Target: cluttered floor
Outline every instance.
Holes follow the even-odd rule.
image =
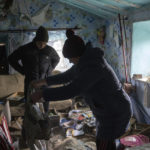
[[[6,118],[3,120],[7,120],[8,124],[8,130],[6,127],[6,121],[5,121],[4,129],[7,130],[7,138],[9,139],[9,143],[13,143],[12,144],[15,150],[96,150],[95,138],[96,130],[95,128],[96,124],[96,120],[89,108],[82,100],[77,101],[71,100],[59,101],[55,102],[51,102],[48,113],[45,118],[45,115],[42,122],[40,119],[41,115],[38,111],[37,109],[33,109],[34,116],[28,119],[25,119],[28,114],[25,111],[25,102],[21,101],[22,95],[19,93],[11,95],[8,99],[7,97],[7,103],[9,100],[9,106],[7,105],[7,111],[4,104],[1,104],[1,109],[6,110],[0,115],[5,114]],[[126,133],[117,141],[122,144],[126,150],[143,150],[150,147],[150,125],[138,123],[135,118],[132,118],[130,122],[130,126]],[[23,124],[29,139],[28,144],[24,142],[24,138],[22,136],[22,132]],[[42,105],[38,105],[39,110],[42,112],[43,110]],[[46,120],[47,115],[50,120]],[[3,122],[1,116],[1,124]],[[42,130],[38,127],[42,127]],[[8,113],[10,109],[10,114]],[[35,121],[38,120],[38,123]]]
[[[27,150],[31,149],[42,150],[58,150],[62,149],[83,150],[96,150],[95,137],[95,119],[92,113],[88,107],[84,105],[84,107],[81,103],[75,104],[76,108],[72,108],[72,100],[59,101],[55,102],[51,102],[49,109],[49,113],[43,118],[41,116],[41,112],[43,112],[43,106],[41,103],[35,110],[34,107],[26,109],[31,112],[30,116],[34,114],[32,118],[26,119],[28,114],[25,111],[25,103],[19,99],[23,98],[22,97],[21,93],[17,93],[19,94],[14,94],[7,98],[7,103],[9,100],[9,104],[11,116],[8,116],[8,113],[5,113],[9,121],[8,126],[8,130],[10,133],[10,137],[14,146],[16,150]],[[24,143],[24,139],[22,136],[22,132],[23,124],[27,134],[27,139],[31,139],[28,145]],[[30,136],[37,138],[38,140],[33,141]],[[46,119],[47,115],[50,118],[49,123]],[[43,127],[40,133],[39,124]],[[38,123],[33,121],[38,120]],[[38,111],[37,108],[39,108],[40,112]],[[45,126],[49,124],[49,127]],[[41,134],[41,132],[44,133],[46,134]],[[29,144],[32,142],[34,144]]]

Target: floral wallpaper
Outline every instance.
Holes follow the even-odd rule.
[[[86,12],[55,0],[30,0],[26,1],[14,0],[15,3],[11,6],[10,13],[7,14],[7,18],[3,20],[0,19],[0,30],[17,29],[35,29],[42,25],[48,28],[66,28],[78,26],[81,30],[75,30],[76,34],[80,35],[86,42],[91,41],[94,46],[100,47],[104,49],[106,58],[107,60],[113,68],[116,73],[121,81],[125,81],[125,74],[123,57],[123,53],[121,43],[120,28],[118,19],[110,20],[104,20],[98,17]],[[144,17],[144,19],[150,18],[148,9],[143,11],[133,13],[128,16],[128,20],[126,22],[126,37],[127,47],[125,47],[126,51],[126,55],[128,79],[130,75],[131,48],[132,38],[132,22],[139,20]],[[5,39],[7,44],[8,50],[8,54],[14,49],[10,46],[13,44],[15,48],[25,43],[29,42],[29,37],[33,37],[33,33],[29,32],[23,32],[19,33],[0,33],[0,39],[3,43],[3,39]],[[104,44],[100,44],[98,37],[98,31],[104,24],[106,28],[106,35],[105,39]],[[45,11],[45,14],[41,13]]]
[[[8,13],[7,18],[2,21],[0,21],[0,30],[15,29],[35,29],[42,25],[48,28],[66,28],[78,26],[78,27],[82,29],[76,31],[77,34],[83,37],[86,42],[90,40],[94,45],[99,46],[99,44],[97,40],[97,29],[103,24],[103,20],[102,19],[98,17],[81,10],[62,3],[58,1],[54,0],[30,0],[26,1],[14,0],[14,5],[13,3],[11,10],[10,8],[10,13]],[[18,41],[18,45],[22,44],[23,40],[20,40],[20,36],[19,34]],[[24,4],[23,8],[21,4],[22,3]],[[21,36],[24,36],[23,32]],[[45,11],[45,14],[42,13]]]
[[[113,19],[115,20],[107,21],[105,22],[106,28],[106,37],[104,45],[105,53],[105,57],[106,55],[107,60],[111,65],[121,81],[124,81],[126,79],[125,70],[124,62],[123,51],[121,38],[120,27],[119,20],[117,19]],[[129,49],[130,49],[127,45],[127,49],[125,46],[126,54],[127,70],[128,75],[127,78],[128,79],[129,79],[130,69],[129,67],[130,65],[129,61],[130,63],[129,53],[130,55]],[[126,31],[127,37],[126,39],[129,44],[128,38],[129,34],[130,33],[128,33],[130,29],[126,25]],[[124,44],[125,45],[125,41]]]
[[[98,46],[99,47],[101,46],[98,40],[97,34],[97,30],[103,25],[104,21],[100,18],[98,17],[81,10],[55,0],[27,0],[29,1],[21,0],[13,0],[13,3],[6,18],[2,20],[0,18],[0,30],[31,29],[36,29],[41,25],[45,26],[47,28],[73,28],[76,26],[80,28],[82,29],[80,29],[75,31],[75,33],[82,37],[85,41],[86,42],[90,41],[92,42],[94,46]],[[8,55],[21,45],[31,42],[35,35],[35,33],[31,32],[10,32],[8,33],[4,33],[0,34],[0,42],[2,42],[3,36],[8,37],[4,39],[6,44],[7,42],[7,53]],[[49,36],[50,40],[48,44],[49,44],[54,47],[55,47],[59,37],[59,43],[61,40],[61,47],[64,42],[65,38],[65,34],[61,33],[66,31],[63,30],[55,32],[51,31],[49,32]],[[58,52],[62,59],[62,55],[60,49],[62,48],[60,48],[57,43],[57,49],[55,48]],[[66,62],[68,60],[61,59],[61,62],[64,62],[64,66],[66,66]],[[10,73],[13,73],[14,71],[12,67],[10,67]],[[64,41],[62,38],[62,34],[63,35]],[[68,68],[70,64],[67,64]],[[58,69],[59,67],[61,65],[58,65]],[[59,34],[60,36],[57,35]]]
[[[119,78],[122,82],[126,80],[125,73],[125,69],[123,57],[123,52],[121,42],[121,36],[120,29],[119,20],[118,18],[113,20],[108,20],[104,23],[106,27],[106,36],[105,43],[103,47],[105,50],[105,55],[107,59],[108,62],[110,63],[114,70],[117,74]],[[145,9],[143,8],[138,11],[134,11],[128,15],[128,17],[125,21],[125,30],[126,32],[123,31],[123,35],[127,34],[124,43],[126,59],[127,67],[127,78],[129,83],[131,79],[130,75],[131,65],[132,46],[132,23],[136,21],[150,20],[150,17],[149,8]],[[123,26],[122,27],[123,29]]]

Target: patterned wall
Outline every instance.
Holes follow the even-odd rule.
[[[108,61],[111,65],[121,80],[125,80],[124,65],[123,60],[123,56],[120,37],[120,32],[118,19],[105,21],[95,16],[78,9],[54,0],[30,0],[26,1],[14,0],[16,2],[13,6],[10,14],[9,12],[6,19],[0,21],[0,30],[15,29],[27,29],[36,28],[40,25],[44,25],[45,27],[54,28],[74,27],[77,26],[83,28],[75,32],[82,37],[86,41],[92,41],[95,46],[102,47],[105,51],[105,55]],[[137,13],[133,13],[133,15],[129,17],[129,20],[126,24],[127,41],[128,45],[126,49],[128,66],[130,66],[131,49],[131,45],[132,21],[136,20],[140,20],[144,15],[144,19],[150,18],[148,9]],[[8,40],[13,37],[14,42],[17,47],[22,44],[27,42],[28,37],[32,33],[12,33],[8,35],[0,33],[0,40],[4,39],[3,36],[8,36]],[[97,31],[104,23],[106,26],[106,35],[105,44],[101,46],[98,40],[97,35]],[[44,14],[40,13],[41,10],[46,10],[46,17],[40,17]],[[128,72],[130,72],[130,67],[128,67]],[[36,17],[40,18],[37,22]],[[20,4],[24,2],[24,5]]]
[[[125,74],[124,65],[122,48],[121,43],[120,28],[118,19],[114,19],[116,20],[111,20],[105,21],[106,29],[106,36],[104,48],[105,50],[106,57],[108,61],[112,66],[117,74],[121,81],[125,81]],[[150,20],[150,17],[149,8],[145,9],[142,9],[137,12],[132,12],[132,16],[131,13],[128,17],[128,20],[125,21],[126,36],[127,48],[125,42],[126,55],[127,67],[128,79],[128,83],[130,80],[130,69],[131,57],[132,51],[131,53],[132,47],[132,23],[137,21]]]
[[[93,42],[93,44],[99,46],[99,44],[97,40],[97,31],[99,28],[103,23],[103,21],[99,18],[93,15],[87,13],[83,11],[69,6],[54,0],[30,0],[26,1],[14,0],[14,3],[10,10],[10,13],[8,13],[6,20],[0,21],[0,28],[1,30],[14,29],[27,29],[36,28],[41,25],[44,25],[45,27],[52,28],[62,28],[73,27],[77,26],[83,29],[77,31],[77,34],[81,35],[84,39],[85,41],[89,41],[89,40]],[[20,33],[19,35],[18,33],[18,38],[17,40],[16,33],[15,37],[18,45],[22,44],[22,42],[24,42],[24,34]],[[45,15],[40,12],[44,11],[45,10]],[[23,36],[21,39],[19,36]]]
[[[105,50],[105,54],[108,61],[111,65],[118,76],[120,80],[124,81],[126,77],[125,74],[125,69],[123,55],[123,51],[121,41],[121,35],[120,30],[119,19],[115,19],[115,20],[106,21],[105,23],[106,27],[106,36],[104,48]],[[127,47],[127,49],[125,46],[126,52],[126,56],[127,66],[127,71],[129,74],[130,70],[130,63],[129,65],[130,60],[129,56],[130,53],[129,48],[130,50],[129,44]],[[128,45],[130,40],[129,38],[129,34],[131,31],[128,24],[126,24],[126,30],[127,40]]]

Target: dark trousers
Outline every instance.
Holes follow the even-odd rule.
[[[45,114],[46,113],[48,113],[49,109],[49,102],[47,101],[46,100],[43,104]]]
[[[110,137],[108,138],[103,138],[103,136],[101,136],[101,130],[103,129],[100,129],[100,123],[97,119],[96,124],[96,144],[97,150],[117,150],[116,145],[116,140],[115,139]]]
[[[117,150],[116,147],[116,145],[115,140],[109,140],[97,138],[96,141],[97,150]]]

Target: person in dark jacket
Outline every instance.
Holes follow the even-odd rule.
[[[8,58],[10,65],[16,70],[23,75],[25,75],[25,82],[24,80],[25,86],[24,91],[26,100],[27,96],[28,87],[31,81],[41,79],[43,79],[51,75],[51,73],[55,68],[58,63],[60,58],[55,50],[55,49],[50,46],[47,45],[48,39],[49,39],[48,32],[43,26],[41,26],[37,29],[36,34],[36,35],[32,42],[31,42],[20,47],[11,54]],[[47,113],[48,110],[48,103],[44,103],[44,108]],[[20,60],[22,64],[19,63]]]
[[[129,97],[123,88],[115,73],[110,65],[109,65],[104,57],[104,52],[99,48],[94,48],[91,43],[84,44],[84,41],[71,30],[67,30],[66,34],[68,38],[65,42],[63,49],[63,55],[75,64],[70,69],[63,73],[53,76],[49,77],[44,80],[34,81],[32,82],[32,86],[35,88],[45,85],[65,84],[64,86],[55,88],[50,87],[45,89],[37,90],[31,96],[33,103],[45,101],[51,101],[64,100],[79,95],[84,97],[86,102],[91,109],[97,121],[96,128],[97,132],[96,137],[97,150],[116,150],[115,140],[125,133],[129,123],[129,121],[132,115],[132,110],[131,103]]]

